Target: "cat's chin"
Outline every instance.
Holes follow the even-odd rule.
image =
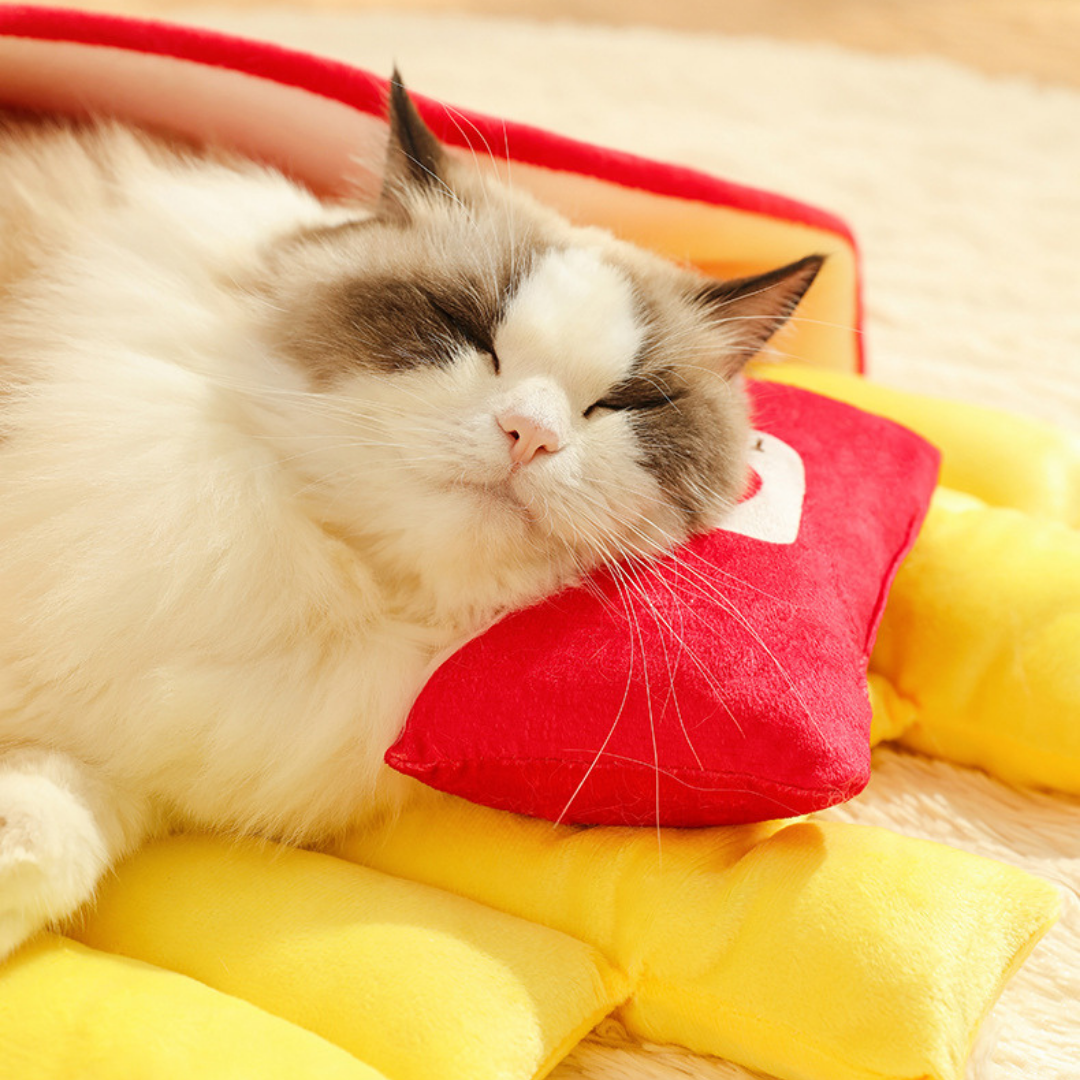
[[[514,488],[511,477],[503,480],[491,482],[460,479],[451,482],[449,490],[463,493],[477,503],[482,512],[490,512],[516,520],[529,527],[534,526],[539,522],[541,515],[535,504],[522,497]]]

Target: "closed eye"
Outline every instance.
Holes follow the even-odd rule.
[[[500,364],[490,336],[466,319],[450,310],[432,295],[428,294],[427,299],[431,306],[455,335],[476,350],[491,357],[496,375],[500,372]]]
[[[670,406],[674,407],[683,394],[680,390],[669,393],[654,393],[646,396],[640,393],[621,392],[617,391],[608,397],[598,400],[584,410],[583,417],[588,418],[598,410],[617,411],[646,411]]]

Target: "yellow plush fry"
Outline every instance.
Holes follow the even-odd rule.
[[[315,1035],[185,977],[126,958],[101,953],[52,934],[27,945],[0,968],[0,1075],[17,1080],[292,1080],[314,1076],[322,1080],[383,1080],[381,1074]]]
[[[626,996],[625,979],[584,943],[425,886],[403,881],[327,856],[253,841],[235,842],[220,838],[182,837],[151,845],[121,866],[78,933],[86,943],[183,972],[323,1036],[397,1080],[524,1080],[543,1075],[598,1021]],[[296,1076],[320,1076],[309,1068]]]
[[[340,847],[345,857],[451,890],[593,942],[635,979],[635,992],[621,1013],[632,1030],[646,1038],[679,1043],[793,1080],[959,1080],[976,1030],[1008,978],[1056,917],[1058,896],[1049,884],[1003,864],[881,830],[837,823],[779,823],[701,830],[574,829],[508,815],[448,798],[433,806],[415,809],[381,830],[355,835]]]
[[[1009,506],[1080,528],[1080,438],[1061,429],[1008,413],[948,400],[900,392],[851,375],[797,364],[757,365],[752,373],[757,377],[783,382],[846,401],[867,411],[888,417],[921,434],[942,450],[942,484],[973,495],[994,506]]]
[[[901,697],[889,681],[878,673],[870,671],[867,677],[869,697],[872,708],[872,722],[870,736],[871,747],[881,742],[896,740],[914,724],[917,712],[913,703]]]
[[[917,544],[896,577],[870,665],[911,708],[911,717],[900,739],[906,745],[949,760],[981,766],[1008,781],[1048,786],[1080,795],[1080,533],[1055,522],[1043,520],[1012,510],[986,506],[971,497],[939,489]]]
[[[753,850],[717,885],[722,897],[697,909],[694,930],[655,927],[645,977],[623,1014],[629,1026],[643,1037],[675,1042],[740,1061],[791,1080],[863,1080],[902,1077],[959,1080],[979,1026],[1008,979],[1054,920],[1058,898],[1049,885],[992,861],[867,827],[806,822],[789,826]]]

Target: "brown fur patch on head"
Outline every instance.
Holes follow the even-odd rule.
[[[739,379],[744,366],[788,319],[815,278],[824,260],[814,255],[765,274],[728,281],[707,281],[636,251],[619,251],[636,285],[647,336],[631,377],[599,404],[627,410],[639,442],[641,464],[653,474],[671,503],[683,514],[690,533],[710,525],[718,511],[738,500],[746,483],[746,446],[749,427],[748,404]]]
[[[464,346],[475,343],[482,336],[490,340],[490,327],[497,314],[497,297],[471,290],[435,285],[426,275],[407,278],[366,277],[358,275],[342,282],[326,296],[318,337],[309,334],[305,360],[322,383],[341,373],[361,367],[390,372],[432,365],[445,367]],[[310,342],[317,341],[322,348],[311,350]],[[450,315],[451,308],[463,314],[456,317]]]
[[[639,461],[656,479],[668,500],[682,515],[689,534],[709,525],[719,511],[735,503],[745,483],[745,454],[748,426],[746,399],[737,377],[723,374],[722,354],[715,338],[694,314],[683,306],[652,305],[648,337],[631,376],[613,397],[616,403],[624,402],[639,446]]]
[[[712,520],[718,510],[734,504],[745,485],[745,446],[748,421],[744,395],[729,384],[719,388],[710,372],[685,372],[672,384],[681,388],[672,394],[670,403],[634,411],[630,418],[641,449],[641,463],[655,476],[669,501],[683,514],[688,532],[694,532]]]
[[[360,372],[386,373],[448,364],[467,347],[494,355],[495,330],[517,286],[545,244],[525,222],[516,222],[512,233],[498,208],[488,214],[445,201],[406,229],[376,217],[350,226],[314,233],[289,243],[278,256],[269,289],[276,313],[272,323],[277,346],[321,386]]]
[[[266,289],[278,314],[271,319],[278,346],[321,386],[360,371],[392,372],[449,364],[466,346],[493,355],[494,332],[516,287],[541,251],[556,242],[548,226],[555,216],[527,199],[510,197],[505,189],[464,162],[455,160],[428,129],[395,71],[390,87],[388,148],[382,196],[374,209],[342,223],[308,230],[285,239],[271,255]]]

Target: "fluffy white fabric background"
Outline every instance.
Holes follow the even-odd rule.
[[[275,41],[388,74],[395,60],[412,88],[444,100],[779,191],[833,210],[848,219],[862,242],[865,258],[869,353],[873,376],[889,384],[1021,411],[1080,430],[1080,94],[1012,80],[993,81],[940,60],[875,58],[833,48],[759,40],[692,37],[643,29],[624,30],[386,14],[312,15],[278,9],[238,13],[209,8],[185,12],[181,20]],[[1076,1080],[1080,1075],[1080,801],[1012,791],[978,773],[885,750],[877,753],[875,777],[864,796],[828,816],[889,827],[1013,862],[1062,884],[1064,917],[1006,989],[968,1070],[976,1080]],[[610,1021],[555,1071],[556,1080],[661,1080],[746,1077],[745,1071],[670,1048],[637,1047]]]

